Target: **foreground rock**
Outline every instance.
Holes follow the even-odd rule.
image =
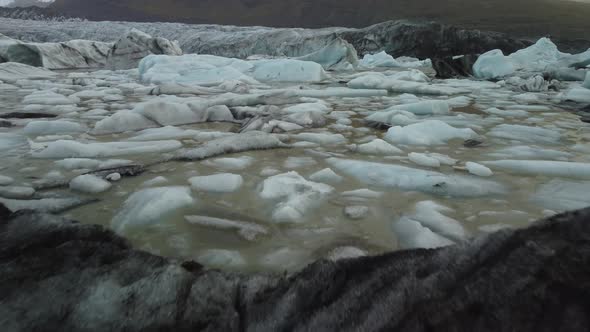
[[[306,330],[314,331],[383,330],[410,331],[442,330],[467,331],[576,331],[588,329],[590,261],[590,209],[560,215],[538,223],[529,229],[499,232],[463,245],[434,250],[401,251],[376,257],[314,263],[294,276],[241,275],[205,270],[196,262],[179,263],[132,249],[127,241],[100,226],[80,224],[50,215],[22,213],[6,218],[7,212],[0,208],[0,312],[0,323],[5,331],[106,331],[175,330],[237,331]]]

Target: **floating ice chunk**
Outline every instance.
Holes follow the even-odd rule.
[[[111,223],[114,229],[118,232],[122,232],[130,227],[139,226],[145,226],[153,224],[165,222],[167,215],[174,211],[187,206],[192,205],[194,201],[190,194],[190,187],[177,186],[175,187],[163,187],[143,189],[134,193],[126,200],[121,209],[114,217]]]
[[[99,168],[100,162],[99,160],[83,158],[66,158],[66,159],[55,161],[55,164],[60,167],[68,170],[83,169],[88,169],[93,170]]]
[[[413,152],[408,155],[410,161],[421,166],[432,167],[437,168],[441,165],[439,160],[435,158],[429,156],[426,154]]]
[[[14,184],[14,179],[10,177],[2,175],[0,175],[0,186],[7,186],[12,184],[13,182]]]
[[[314,103],[303,103],[290,106],[283,109],[284,112],[288,113],[311,112],[316,112],[327,113],[331,111],[331,109],[329,106],[322,102],[316,102]]]
[[[346,97],[350,98],[355,97],[366,97],[387,96],[389,92],[383,88],[383,90],[377,89],[355,89],[340,87],[329,87],[322,90],[312,89],[288,90],[288,94],[297,96],[302,97],[321,98],[338,97]]]
[[[344,208],[344,212],[345,216],[351,219],[356,220],[365,218],[369,213],[370,209],[366,206],[361,206],[356,205],[352,206],[347,206]]]
[[[401,64],[397,61],[390,55],[383,51],[380,52],[375,54],[366,54],[359,62],[359,66],[366,68],[385,67],[401,67]]]
[[[450,109],[449,105],[446,101],[438,100],[428,100],[430,101],[425,101],[414,103],[405,104],[392,106],[389,110],[394,109],[398,109],[410,112],[417,115],[445,115],[450,113]]]
[[[529,113],[523,110],[503,110],[496,108],[491,108],[483,110],[483,112],[494,115],[505,117],[517,117],[519,118],[524,117],[528,117]]]
[[[383,89],[399,93],[425,94],[438,95],[449,95],[465,93],[469,93],[469,90],[456,88],[446,85],[436,84],[432,84],[424,82],[417,82],[400,80],[385,76],[379,73],[371,73],[353,79],[347,83],[348,87],[355,89]]]
[[[447,155],[436,153],[428,153],[428,156],[432,158],[437,159],[440,163],[442,165],[447,165],[451,166],[455,165],[458,161],[457,159],[452,158]]]
[[[405,249],[422,248],[428,248],[426,249],[443,247],[455,244],[454,242],[446,238],[435,233],[428,228],[423,226],[420,222],[409,218],[402,218],[393,224],[393,229],[397,236],[400,247]]]
[[[515,69],[509,57],[506,57],[501,50],[496,49],[485,53],[479,56],[477,60],[473,66],[473,70],[475,77],[485,79],[494,79],[508,76],[514,73]]]
[[[72,197],[68,198],[47,198],[36,200],[8,199],[0,198],[0,203],[4,204],[8,209],[14,212],[24,210],[30,210],[48,213],[58,213],[63,212],[75,207],[93,202],[96,200],[76,197]]]
[[[513,96],[514,99],[520,103],[536,103],[540,102],[542,98],[547,98],[545,97],[547,96],[534,93],[525,93]]]
[[[115,173],[117,172],[109,174],[104,178],[107,180],[112,182],[116,182],[120,180],[122,177],[120,173]]]
[[[73,97],[67,97],[63,95],[50,91],[37,91],[25,97],[22,102],[23,104],[28,105],[32,104],[39,105],[72,105],[77,103],[80,99]]]
[[[531,201],[545,208],[561,211],[574,210],[585,208],[590,206],[590,196],[588,193],[588,188],[590,188],[590,181],[570,181],[555,179],[543,184],[531,198]]]
[[[564,93],[562,97],[563,100],[568,100],[581,103],[590,103],[590,89],[586,88],[574,88]]]
[[[166,184],[170,181],[161,175],[150,180],[143,182],[141,186],[144,187],[152,187],[161,186]]]
[[[308,112],[302,112],[292,113],[283,118],[283,120],[294,123],[301,126],[306,127],[319,127],[325,125],[326,121],[325,117],[324,117],[323,113],[316,111],[310,111]]]
[[[410,69],[410,70],[398,72],[393,74],[387,77],[396,80],[406,81],[419,82],[429,82],[430,80],[422,71],[415,69]]]
[[[139,130],[156,126],[156,124],[140,114],[127,110],[122,110],[112,115],[97,122],[91,134],[99,135]]]
[[[233,115],[232,114],[230,109],[225,105],[215,105],[210,107],[206,109],[207,115],[207,121],[214,122],[233,121],[235,120]]]
[[[309,166],[312,166],[318,163],[311,157],[288,157],[285,161],[283,165],[284,167],[288,169],[292,169]]]
[[[289,59],[278,59],[274,60],[263,60],[255,61],[252,75],[254,79],[264,82],[274,81],[277,82],[319,82],[327,78],[327,75],[320,64],[314,62]]]
[[[566,159],[573,157],[571,153],[563,151],[548,149],[536,146],[512,146],[508,147],[499,149],[494,152],[488,154],[488,156],[493,157],[499,159],[549,159],[555,160]]]
[[[296,139],[301,140],[307,141],[315,143],[322,145],[336,145],[346,143],[346,139],[343,135],[339,134],[317,133],[301,133],[291,136]]]
[[[391,155],[400,154],[404,152],[396,147],[381,139],[375,139],[369,143],[361,144],[355,147],[355,151],[359,153],[365,154],[386,155]]]
[[[143,82],[159,84],[166,83],[188,84],[206,86],[216,86],[228,80],[237,80],[252,84],[258,82],[244,73],[252,69],[253,64],[243,60],[219,57],[210,55],[201,55],[191,54],[180,56],[150,55],[142,59],[138,66],[140,77]]]
[[[408,125],[413,124],[420,121],[418,117],[412,113],[406,111],[394,109],[394,110],[376,112],[368,116],[366,119],[369,122],[373,122],[386,124],[391,125]]]
[[[481,232],[488,233],[494,233],[505,229],[509,229],[513,227],[513,226],[505,224],[500,224],[502,223],[498,224],[484,225],[478,227],[478,228]]]
[[[259,261],[261,265],[269,269],[278,270],[278,271],[293,270],[301,267],[308,262],[310,258],[308,253],[302,250],[298,249],[293,249],[286,247],[278,249],[274,249],[269,253],[261,257]]]
[[[236,230],[241,237],[249,241],[253,241],[262,236],[269,234],[269,231],[264,227],[254,223],[242,221],[223,219],[205,216],[185,216],[185,219],[190,223],[206,227],[210,227],[225,230]]]
[[[37,136],[35,139],[36,142],[46,142],[60,140],[73,140],[74,138],[73,136],[69,135],[46,135],[42,136]]]
[[[526,48],[517,51],[511,54],[507,57],[513,64],[515,68],[528,71],[541,72],[545,70],[548,65],[558,62],[560,59],[569,54],[560,52],[555,44],[549,39],[544,37],[539,39],[536,43]]]
[[[229,193],[237,191],[241,187],[243,183],[243,179],[241,175],[226,173],[222,173],[213,175],[205,176],[199,176],[193,177],[189,179],[191,186],[194,190],[219,193]]]
[[[284,223],[292,223],[301,222],[307,212],[311,209],[321,204],[335,188],[325,184],[308,181],[301,176],[296,172],[289,172],[270,177],[263,181],[262,188],[260,195],[263,199],[279,201],[272,214],[272,219],[277,222]]]
[[[339,261],[339,260],[355,258],[367,256],[368,254],[367,252],[358,248],[349,246],[339,247],[334,249],[328,254],[327,259],[334,261]]]
[[[81,192],[86,193],[90,193],[94,194],[104,192],[110,189],[112,185],[107,181],[93,175],[80,175],[70,181],[69,185],[70,189]]]
[[[35,192],[34,188],[22,186],[0,186],[0,197],[2,197],[12,199],[24,199],[32,197]]]
[[[19,80],[28,79],[26,80],[46,79],[50,79],[55,78],[57,74],[49,70],[43,68],[35,67],[19,63],[11,62],[7,62],[5,63],[0,63],[0,81],[8,83],[15,83]]]
[[[174,139],[191,138],[203,132],[197,130],[183,129],[177,127],[171,126],[165,126],[165,127],[145,129],[139,132],[134,136],[128,139],[130,141],[144,141],[157,140]]]
[[[319,171],[309,176],[310,180],[317,182],[328,183],[338,183],[342,181],[343,179],[340,175],[336,174],[333,170],[329,168],[325,168],[325,169]]]
[[[234,153],[252,150],[258,150],[289,147],[283,143],[274,135],[261,132],[253,131],[237,135],[215,139],[208,142],[197,148],[181,152],[177,157],[177,159],[186,160],[200,160],[219,155]]]
[[[221,268],[239,268],[245,266],[246,262],[242,255],[237,251],[218,249],[210,249],[202,252],[197,258],[198,262],[210,267]]]
[[[410,216],[406,216],[419,222],[424,226],[436,233],[454,241],[461,241],[466,237],[466,233],[461,224],[461,223],[454,219],[446,216],[443,213],[453,212],[453,210],[447,207],[431,201],[423,201],[416,204],[414,214]]]
[[[552,130],[539,127],[526,126],[520,125],[502,124],[495,127],[489,132],[487,134],[488,136],[519,141],[523,142],[553,144],[558,142],[562,135],[557,131]]]
[[[30,147],[26,137],[21,135],[17,135],[9,133],[0,133],[0,152],[2,156],[17,155],[23,155],[25,148],[27,151]]]
[[[179,149],[182,145],[180,142],[172,140],[162,141],[134,142],[85,143],[70,141],[60,140],[55,142],[50,142],[45,149],[37,152],[32,152],[33,158],[49,158],[53,159],[72,158],[92,158],[116,156],[147,153],[168,152]]]
[[[250,166],[254,161],[254,157],[245,156],[240,157],[232,158],[218,158],[210,160],[207,160],[203,163],[206,165],[212,167],[220,168],[228,170],[241,170],[246,168]]]
[[[266,177],[276,175],[280,173],[280,171],[274,168],[270,167],[266,167],[261,170],[260,175]]]
[[[204,111],[200,113],[194,112],[188,105],[179,103],[159,100],[157,101],[153,101],[136,106],[133,111],[136,113],[140,114],[146,118],[155,122],[162,126],[171,125],[188,124],[192,123],[205,122],[207,119],[207,115]]]
[[[452,139],[463,139],[463,140],[476,137],[478,135],[472,130],[467,128],[465,129],[461,129],[455,128],[439,120],[427,120],[422,122],[413,124],[403,127],[398,126],[390,128],[385,136],[385,140],[394,143],[413,145],[441,145]]]
[[[590,163],[570,162],[539,160],[499,160],[495,161],[486,161],[481,163],[496,168],[502,169],[519,174],[536,175],[550,176],[565,177],[583,179],[590,179]]]
[[[362,161],[331,158],[326,161],[341,172],[356,178],[366,184],[381,188],[392,190],[417,191],[445,196],[468,197],[474,197],[505,193],[505,188],[496,182],[460,175],[448,175],[437,172],[411,168],[403,166]]]
[[[590,89],[590,72],[589,70],[586,74],[585,80],[584,81],[582,85],[583,88]]]
[[[77,123],[69,121],[57,120],[51,121],[31,121],[25,126],[23,130],[25,134],[31,136],[46,135],[66,133],[75,133],[86,132],[85,128],[81,125]]]
[[[382,192],[378,192],[365,188],[364,189],[360,189],[349,191],[342,192],[341,195],[345,197],[355,198],[370,199],[375,199],[380,198],[383,194]]]
[[[466,165],[467,170],[472,174],[483,177],[488,177],[493,175],[493,172],[488,168],[480,164],[472,162],[467,162]]]
[[[55,161],[55,164],[59,167],[68,170],[86,169],[90,170],[103,169],[107,169],[129,165],[133,162],[129,160],[111,159],[105,161],[95,160],[97,159],[79,158],[66,158],[66,159]]]

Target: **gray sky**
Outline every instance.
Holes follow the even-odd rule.
[[[0,6],[3,6],[8,4],[14,1],[15,0],[0,0]],[[590,0],[555,0],[558,1],[571,1],[586,2],[590,3]],[[52,2],[55,0],[41,0],[39,1],[46,2]]]

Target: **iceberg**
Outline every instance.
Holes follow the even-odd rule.
[[[398,165],[345,159],[331,158],[327,162],[341,172],[357,179],[365,184],[390,190],[417,191],[444,196],[465,197],[476,197],[506,193],[504,186],[495,182],[468,176],[456,175],[449,175],[438,172],[412,168]]]
[[[163,84],[191,84],[205,86],[217,86],[229,80],[236,81],[241,81],[247,84],[255,84],[259,82],[319,82],[325,79],[327,75],[320,64],[314,62],[291,59],[270,59],[249,61],[215,56],[190,54],[180,56],[150,55],[141,60],[138,67],[141,79],[146,83]]]
[[[473,70],[475,77],[485,79],[497,79],[511,75],[515,72],[515,68],[509,57],[506,57],[501,50],[495,49],[497,50],[492,50],[481,55],[479,57],[473,66]]]
[[[477,137],[477,134],[471,129],[466,128],[462,129],[455,128],[439,120],[428,120],[410,125],[404,127],[398,126],[390,128],[384,138],[388,142],[399,144],[416,145],[442,145],[452,139],[462,139],[464,140]]]
[[[292,171],[270,177],[263,181],[260,195],[263,199],[277,201],[279,202],[274,209],[272,214],[272,218],[275,222],[282,223],[295,223],[302,222],[307,212],[318,205],[327,198],[334,188],[326,184],[309,181],[305,179],[296,172]]]
[[[178,149],[183,145],[179,142],[174,140],[158,141],[132,142],[118,142],[96,143],[84,143],[68,140],[60,140],[48,143],[46,148],[39,151],[32,151],[32,157],[37,158],[62,159],[65,158],[93,158],[117,156],[148,153],[167,152],[173,151]]]
[[[70,189],[80,192],[86,193],[90,193],[94,194],[104,192],[108,190],[112,186],[111,183],[101,178],[89,174],[87,175],[81,175],[71,180],[69,184]]]
[[[590,163],[553,161],[541,160],[499,160],[495,161],[484,161],[481,163],[495,168],[502,169],[519,174],[550,176],[584,179],[590,179]]]
[[[241,175],[237,174],[223,173],[213,175],[205,176],[199,176],[193,177],[189,179],[191,186],[194,190],[217,193],[229,193],[237,191],[241,187],[243,183],[243,179]]]

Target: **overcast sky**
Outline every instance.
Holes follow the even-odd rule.
[[[0,6],[3,6],[10,3],[14,1],[15,0],[0,0]],[[573,1],[586,2],[590,3],[590,0],[570,0],[569,1]],[[46,2],[52,2],[55,0],[41,0],[39,1]],[[568,1],[568,0],[555,0],[558,1]],[[470,0],[465,0],[468,1]]]

